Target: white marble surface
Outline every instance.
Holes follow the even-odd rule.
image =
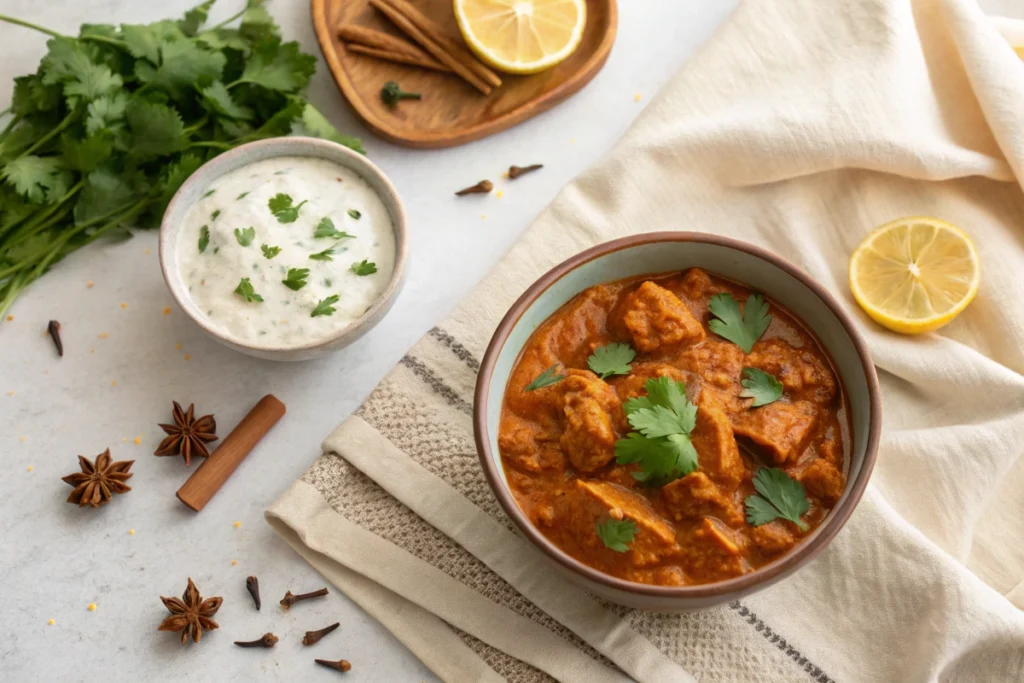
[[[95,245],[67,259],[21,297],[0,326],[0,456],[7,472],[0,480],[0,624],[0,681],[152,681],[335,680],[336,674],[312,665],[313,656],[352,661],[351,681],[433,681],[431,673],[388,632],[335,589],[328,598],[284,612],[276,603],[286,590],[313,590],[326,582],[270,531],[261,514],[318,455],[320,440],[363,399],[417,338],[440,320],[488,270],[564,184],[604,154],[666,80],[732,10],[735,0],[621,1],[618,41],[603,72],[574,99],[516,128],[470,145],[439,151],[410,151],[376,140],[352,119],[321,62],[309,96],[341,130],[362,136],[370,156],[391,177],[406,201],[412,228],[410,276],[403,294],[385,321],[354,346],[324,360],[302,364],[272,364],[238,355],[208,338],[176,309],[159,274],[155,232],[142,232],[126,243]],[[224,436],[260,396],[271,391],[287,404],[288,413],[201,514],[185,509],[173,495],[188,474],[180,458],[153,458],[160,434],[156,423],[169,420],[170,400],[197,401],[200,412],[214,412]],[[181,14],[191,0],[2,0],[0,11],[70,33],[82,22],[138,23]],[[77,468],[75,454],[93,456],[109,446],[117,459],[135,459],[132,492],[95,511],[64,504],[69,488],[59,478]],[[205,594],[225,597],[217,618],[222,626],[196,647],[182,648],[175,635],[155,631],[165,614],[158,595],[179,595],[190,575]],[[45,36],[0,23],[0,110],[8,106],[11,78],[34,70],[45,49]],[[275,0],[270,6],[287,39],[298,39],[308,51],[318,54],[305,0]],[[496,179],[505,196],[453,198],[452,191],[486,177]],[[273,651],[238,649],[230,641],[255,638],[269,629],[283,638]],[[66,353],[59,361],[43,331],[49,318],[63,322]],[[504,167],[543,161],[544,170],[513,183],[499,180]],[[343,626],[312,649],[300,645],[302,632],[337,621]],[[243,585],[248,574],[259,575],[265,605],[255,613]],[[990,11],[1021,14],[1021,0],[984,1]],[[241,0],[221,0],[213,20],[233,14]]]

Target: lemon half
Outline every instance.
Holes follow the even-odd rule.
[[[495,69],[512,74],[532,74],[552,67],[569,57],[580,44],[586,23],[586,11],[585,0],[454,0],[454,9],[459,27],[468,45],[479,58]]]
[[[891,330],[906,334],[919,334],[935,330],[951,321],[964,310],[976,295],[980,282],[980,261],[974,245],[966,233],[954,226],[938,219],[926,217],[909,217],[895,220],[880,227],[867,236],[852,255],[849,268],[850,286],[856,300],[872,319]]]

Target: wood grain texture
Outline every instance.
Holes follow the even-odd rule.
[[[328,66],[343,95],[356,114],[377,135],[396,144],[417,148],[439,148],[463,144],[508,128],[549,109],[581,89],[601,70],[609,54],[617,31],[617,0],[587,0],[587,24],[580,46],[566,61],[542,73],[526,76],[500,74],[504,84],[485,97],[458,76],[384,61],[349,50],[338,36],[338,26],[353,24],[387,32],[406,39],[381,13],[371,7],[368,0],[310,0],[315,31]],[[463,41],[455,19],[451,0],[413,0],[415,6],[443,28],[448,38]],[[380,89],[388,80],[395,80],[407,91],[423,93],[423,100],[402,102],[391,110],[380,101]]]

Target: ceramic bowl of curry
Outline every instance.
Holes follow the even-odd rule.
[[[753,245],[709,234],[677,232],[635,235],[593,247],[556,266],[526,290],[501,321],[482,360],[475,396],[474,430],[483,470],[503,510],[558,571],[575,583],[611,601],[636,608],[665,611],[702,609],[762,589],[796,571],[829,543],[847,521],[865,489],[874,464],[881,425],[878,381],[867,347],[849,316],[822,286],[784,259]]]

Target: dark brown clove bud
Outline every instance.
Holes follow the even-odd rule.
[[[477,193],[484,194],[490,193],[493,188],[493,183],[490,181],[485,179],[474,185],[455,192],[456,196],[460,196]]]
[[[521,167],[514,165],[510,166],[508,173],[508,177],[511,179],[515,179],[523,175],[537,170],[542,168],[544,164],[533,164],[525,167]]]
[[[48,332],[55,346],[59,356],[63,358],[64,351],[62,341],[60,334],[61,324],[55,320],[50,320],[48,324]]]
[[[350,662],[344,659],[336,661],[332,661],[320,659],[314,659],[315,662],[325,667],[335,669],[342,672],[348,672],[352,667]]]
[[[256,609],[259,611],[261,607],[261,600],[259,590],[258,579],[254,576],[249,576],[246,580],[246,587],[254,602]]]
[[[307,646],[317,643],[321,638],[339,627],[341,623],[335,623],[322,629],[315,631],[307,631],[302,641],[303,644]]]
[[[295,595],[288,591],[280,603],[284,608],[288,608],[296,602],[312,598],[325,596],[329,593],[326,587],[316,591],[304,594]]]
[[[258,639],[251,641],[235,641],[235,645],[242,647],[255,647],[272,648],[279,640],[277,636],[272,633],[268,632]]]

